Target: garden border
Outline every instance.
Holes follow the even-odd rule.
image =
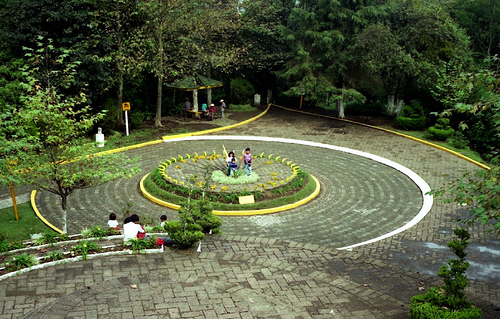
[[[215,210],[211,211],[216,215],[223,216],[245,216],[260,215],[276,213],[298,207],[307,203],[313,199],[319,194],[320,190],[320,184],[318,179],[312,175],[309,174],[316,183],[316,187],[313,193],[306,197],[294,203],[289,204],[271,208],[252,210],[227,211],[223,210]],[[149,173],[142,177],[139,184],[140,190],[143,195],[150,200],[155,203],[175,210],[179,210],[180,205],[175,204],[161,200],[155,197],[146,191],[143,184],[144,180],[148,177],[150,173]]]
[[[1,276],[0,277],[0,281],[12,277],[20,275],[20,274],[34,270],[42,269],[48,267],[56,265],[74,262],[82,260],[82,256],[75,256],[77,257],[68,258],[32,266],[32,267],[25,268],[15,271],[10,272]],[[96,258],[109,256],[114,255],[130,255],[135,253],[131,250],[125,250],[121,251],[117,251],[101,253],[91,254],[87,255],[87,260]],[[140,252],[142,253],[148,254],[155,253],[164,253],[164,248],[163,246],[160,248],[146,249]]]
[[[430,212],[433,204],[433,196],[427,193],[431,191],[430,186],[426,183],[424,179],[408,168],[400,164],[380,156],[361,151],[343,147],[315,142],[291,139],[259,136],[215,136],[194,136],[184,137],[166,140],[163,142],[197,141],[195,140],[222,140],[251,141],[294,144],[315,147],[324,148],[351,154],[363,157],[372,160],[390,167],[400,172],[410,178],[420,190],[422,195],[422,206],[417,215],[404,225],[390,232],[375,238],[369,240],[344,247],[338,248],[340,250],[351,249],[355,247],[379,241],[393,236],[414,226]]]

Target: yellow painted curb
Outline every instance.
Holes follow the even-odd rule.
[[[93,154],[93,155],[98,156],[113,154],[124,151],[140,148],[146,146],[158,144],[164,142],[161,140],[153,140],[155,141],[151,141],[124,147],[108,150]]]
[[[315,116],[331,119],[342,121],[371,128],[387,132],[413,140],[433,147],[442,150],[459,157],[476,165],[484,169],[490,170],[492,169],[488,166],[459,153],[436,144],[417,138],[401,133],[380,127],[375,126],[350,120],[319,114],[296,110],[273,104],[273,106],[289,111]]]
[[[36,205],[36,195],[37,191],[35,190],[33,190],[31,194],[31,204],[34,211],[37,217],[44,223],[49,227],[55,231],[61,234],[63,234],[63,231],[53,225],[42,216],[38,209]]]
[[[195,132],[181,134],[175,135],[163,136],[162,139],[165,140],[194,136],[203,135],[212,133],[226,130],[241,126],[254,121],[260,118],[266,114],[270,108],[272,104],[268,104],[267,108],[263,112],[258,115],[254,117],[238,123],[222,127],[207,130]]]
[[[277,207],[257,210],[251,210],[229,211],[214,210],[213,212],[215,215],[226,216],[241,216],[258,215],[269,214],[283,211],[291,209],[298,207],[307,203],[313,199],[319,194],[320,190],[320,184],[317,178],[311,175],[310,175],[316,183],[316,187],[313,193],[305,198],[293,203]],[[148,172],[141,180],[140,183],[140,189],[143,195],[150,200],[160,205],[165,206],[172,209],[178,210],[181,206],[175,204],[160,200],[149,193],[144,189],[143,182],[149,174]]]

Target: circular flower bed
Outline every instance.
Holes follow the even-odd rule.
[[[299,166],[286,158],[279,156],[261,154],[253,157],[252,170],[252,176],[245,176],[241,156],[237,158],[239,166],[233,177],[227,176],[227,167],[224,156],[213,151],[211,154],[206,152],[190,154],[169,159],[160,164],[155,170],[144,179],[143,188],[151,195],[158,199],[174,204],[178,204],[188,196],[194,199],[199,199],[204,196],[215,204],[215,209],[221,210],[256,209],[281,206],[298,201],[312,194],[316,189],[316,183],[309,174],[299,168]],[[239,205],[240,196],[254,195],[255,204]]]

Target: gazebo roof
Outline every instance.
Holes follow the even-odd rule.
[[[206,77],[198,74],[192,76],[188,76],[182,79],[166,85],[166,87],[171,89],[185,91],[192,91],[197,90],[206,89],[223,86],[222,82],[212,79]]]

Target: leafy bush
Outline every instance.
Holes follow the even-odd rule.
[[[64,253],[60,252],[57,252],[53,251],[48,255],[44,257],[44,260],[47,261],[55,261],[64,259],[65,257]]]
[[[99,245],[92,241],[78,241],[78,242],[74,247],[73,245],[72,251],[77,254],[81,254],[82,256],[82,260],[87,260],[88,251],[89,252],[97,252],[101,249]]]
[[[425,128],[427,122],[425,116],[423,116],[423,108],[419,102],[412,100],[409,105],[404,105],[399,115],[396,119],[397,124],[401,129],[406,130],[421,130]]]
[[[257,110],[257,108],[249,104],[231,104],[230,109],[234,112],[244,112],[253,111]]]
[[[222,222],[221,218],[212,213],[213,210],[211,202],[207,200],[194,201],[191,209],[191,213],[196,223],[201,226],[203,233],[208,233],[212,230],[212,233],[220,233],[219,227],[220,227]]]
[[[65,241],[69,240],[69,235],[66,233],[62,233],[64,234],[60,234],[59,237],[60,241]]]
[[[86,228],[82,229],[81,236],[84,238],[97,238],[101,241],[103,237],[114,235],[118,235],[120,232],[117,230],[112,228],[106,227],[102,227],[98,225],[90,228],[90,229]]]
[[[464,261],[467,254],[465,250],[469,244],[468,240],[470,236],[466,230],[461,228],[456,228],[453,233],[458,237],[458,240],[453,240],[448,243],[448,247],[453,251],[458,258],[449,260],[447,265],[442,265],[438,272],[438,276],[443,278],[444,284],[442,288],[432,286],[426,294],[414,296],[410,304],[410,319],[429,318],[481,318],[481,310],[477,308],[472,307],[471,303],[466,299],[465,292],[465,288],[467,285],[467,280],[465,273],[469,266],[469,263]]]
[[[169,236],[174,242],[176,246],[180,249],[186,249],[192,246],[196,242],[203,239],[204,235],[202,231],[202,227],[200,225],[193,223],[185,223],[179,219],[174,221],[169,221],[165,223],[165,228],[169,234]]]
[[[110,130],[108,134],[107,135],[107,139],[110,140],[117,140],[122,138],[122,133],[118,132],[119,131]]]
[[[26,244],[24,242],[20,241],[15,241],[17,242],[10,242],[8,245],[8,250],[14,250],[21,249],[26,247]]]
[[[143,112],[137,111],[131,111],[129,114],[129,118],[131,127],[136,128],[140,127],[142,125],[145,118],[145,114]]]
[[[9,244],[7,240],[5,239],[0,239],[0,253],[1,253],[9,251]]]
[[[153,236],[152,236],[147,239],[137,239],[139,238],[129,239],[125,244],[129,246],[131,246],[133,252],[136,253],[141,253],[145,251],[143,250],[150,249],[156,246],[157,237]]]
[[[35,240],[35,244],[40,245],[48,244],[52,244],[57,242],[57,233],[52,232],[48,231],[45,231],[39,238]]]
[[[435,138],[439,140],[444,141],[452,136],[455,132],[455,130],[449,126],[450,120],[447,118],[440,117],[442,118],[439,118],[434,126],[429,127],[428,132]]]
[[[35,265],[39,264],[39,262],[35,255],[31,255],[26,253],[21,253],[23,254],[13,256],[8,259],[4,262],[5,268],[10,271],[16,271],[25,268],[31,267]]]
[[[479,112],[471,121],[470,128],[465,131],[465,133],[470,143],[470,147],[481,154],[486,159],[492,156],[489,154],[499,155],[500,136],[497,132],[492,112]]]
[[[458,310],[454,310],[443,307],[437,306],[431,302],[430,303],[424,295],[418,295],[413,297],[410,306],[410,318],[413,319],[480,319],[482,315],[481,313],[481,309],[477,308],[466,308]],[[435,296],[442,295],[442,293],[437,287],[432,287],[427,294],[431,294]]]
[[[465,149],[468,145],[468,141],[466,138],[464,134],[459,131],[457,131],[450,137],[449,142],[452,146],[458,149]]]
[[[233,79],[230,83],[231,91],[231,99],[233,103],[238,104],[245,104],[251,102],[254,94],[255,94],[255,90],[253,86],[250,81],[244,78],[240,77],[240,78]]]

